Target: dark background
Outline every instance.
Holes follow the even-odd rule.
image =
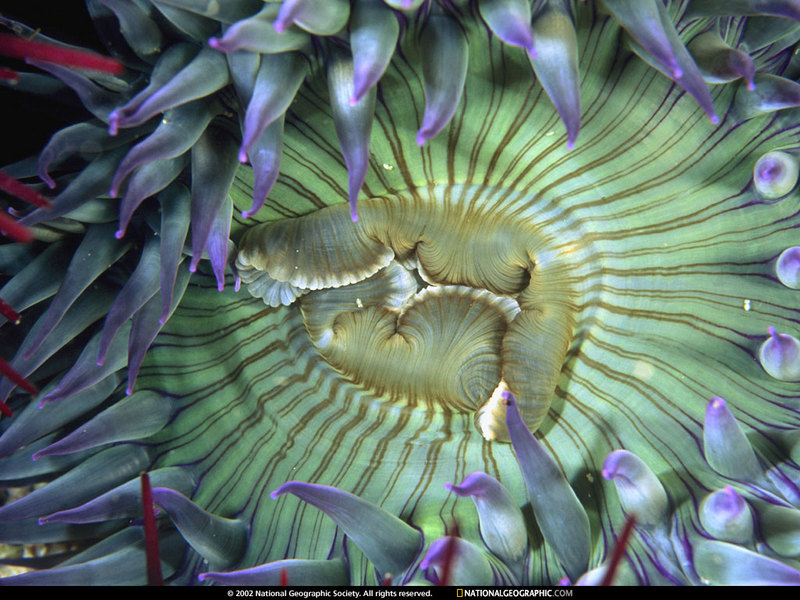
[[[0,129],[0,166],[37,154],[54,132],[70,124],[90,118],[89,113],[83,109],[74,93],[66,92],[58,98],[49,98],[15,91],[13,86],[0,85]],[[30,27],[41,30],[44,35],[105,54],[85,6],[84,0],[3,0],[0,4],[0,13],[4,16],[21,22]],[[37,71],[33,66],[0,55],[0,65],[20,71]],[[0,26],[0,32],[9,33],[5,27]]]

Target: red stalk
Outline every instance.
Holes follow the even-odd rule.
[[[0,34],[0,54],[14,58],[25,59],[37,59],[68,66],[120,75],[124,70],[124,66],[120,61],[85,50],[76,49],[34,40],[30,40],[10,34]]]
[[[140,477],[141,483],[143,512],[144,520],[144,533],[146,554],[147,574],[147,581],[149,586],[163,586],[163,578],[161,570],[159,549],[154,507],[151,488],[148,474],[144,471]]]
[[[4,316],[9,321],[15,324],[19,324],[20,320],[20,315],[14,310],[12,306],[0,298],[0,315]]]
[[[636,521],[635,517],[632,513],[627,519],[622,532],[618,540],[613,552],[604,576],[599,586],[610,586],[616,573],[620,562],[625,553],[626,549]]]
[[[0,189],[29,203],[42,208],[49,209],[51,206],[50,200],[38,192],[29,187],[4,173],[0,170]]]
[[[35,396],[38,392],[36,386],[26,379],[19,373],[11,367],[9,363],[0,358],[0,374],[1,374],[7,377],[15,384],[30,394]]]
[[[6,214],[0,211],[0,233],[18,242],[25,243],[32,241],[33,236],[29,229],[19,224],[12,218]]]

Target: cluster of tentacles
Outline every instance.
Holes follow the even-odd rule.
[[[33,209],[9,196],[0,229],[19,241],[0,246],[3,352],[10,355],[0,387],[0,486],[37,488],[0,508],[0,543],[71,543],[75,550],[49,559],[50,567],[6,578],[2,584],[145,583],[147,575],[140,473],[148,470],[158,517],[160,564],[169,582],[364,584],[523,584],[600,583],[626,514],[635,516],[635,533],[615,579],[622,583],[800,583],[800,214],[798,174],[800,4],[791,1],[529,0],[87,0],[104,42],[126,69],[114,73],[62,59],[67,47],[4,15],[0,53],[32,39],[46,43],[27,62],[36,70],[12,75],[19,93],[76,94],[91,116],[54,134],[37,157],[6,166],[0,187],[18,196],[50,196],[48,205]],[[449,370],[442,342],[432,343],[419,363],[443,362],[410,387],[415,372],[377,372],[380,344],[353,358],[346,343],[328,352],[329,343],[370,309],[393,336],[402,319],[427,302],[434,317],[418,327],[448,326],[452,299],[499,308],[492,343],[470,326],[487,366]],[[408,286],[396,303],[382,286],[370,305],[360,285],[391,263]],[[255,275],[244,233],[249,225],[279,222],[266,228]],[[345,217],[314,229],[314,216],[350,201]],[[263,303],[238,292],[240,275]],[[423,218],[442,216],[441,239]],[[379,228],[372,217],[377,205],[387,206]],[[457,391],[434,392],[438,377]],[[414,362],[401,352],[383,362]],[[460,537],[445,535],[455,519]]]

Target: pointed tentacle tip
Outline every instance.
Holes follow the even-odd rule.
[[[286,488],[295,482],[290,481],[283,484],[277,489],[270,493],[270,497],[274,500],[276,500],[281,496],[287,493],[290,493],[290,490]]]
[[[47,172],[44,172],[39,174],[40,179],[45,183],[50,190],[55,189],[56,183],[52,178]]]
[[[353,90],[349,100],[350,106],[354,106],[360,102],[372,88],[376,82],[371,79],[368,72],[362,72],[356,69],[353,76]]]
[[[502,390],[501,393],[501,398],[503,402],[506,406],[510,406],[514,405],[516,401],[514,396],[512,392],[508,390]]]
[[[723,398],[719,397],[714,397],[708,402],[706,413],[707,417],[710,413],[713,413],[726,407],[726,402]]]
[[[291,23],[292,21],[291,17],[287,18],[283,18],[279,15],[277,19],[274,21],[273,26],[274,30],[279,34],[284,33],[287,28]]]
[[[117,135],[119,130],[119,123],[121,119],[121,116],[118,109],[111,111],[108,117],[108,134],[113,137]]]
[[[467,475],[460,484],[457,485],[449,482],[444,484],[446,489],[460,497],[470,497],[485,494],[490,489],[492,483],[499,484],[499,482],[493,481],[491,477],[482,472],[474,472]]]

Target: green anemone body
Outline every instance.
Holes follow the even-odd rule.
[[[591,537],[588,571],[608,559],[627,513],[612,484],[601,476],[606,455],[621,447],[640,457],[664,485],[669,503],[659,522],[644,525],[630,543],[633,557],[621,570],[622,581],[654,584],[700,581],[670,543],[670,531],[702,531],[696,509],[704,497],[733,481],[710,466],[703,447],[704,413],[711,397],[724,397],[763,464],[783,471],[786,480],[800,485],[800,471],[788,454],[800,404],[798,383],[770,378],[757,359],[768,327],[796,336],[800,333],[800,295],[777,280],[773,266],[780,253],[799,242],[800,210],[797,191],[769,203],[758,198],[750,185],[755,164],[766,152],[798,148],[797,114],[771,113],[745,120],[735,113],[736,85],[714,85],[710,91],[721,122],[714,124],[691,97],[625,47],[620,26],[591,3],[571,3],[578,43],[581,126],[574,150],[567,150],[567,132],[543,87],[532,77],[527,53],[487,36],[482,24],[463,19],[470,51],[465,88],[449,126],[421,147],[415,133],[424,119],[425,93],[417,25],[410,25],[379,85],[365,181],[360,194],[367,220],[369,198],[387,207],[380,228],[419,254],[426,243],[435,260],[480,253],[480,259],[436,266],[456,273],[433,283],[477,287],[514,297],[515,293],[490,284],[508,268],[510,238],[534,249],[535,262],[560,265],[557,279],[529,277],[537,286],[532,303],[542,310],[568,301],[572,321],[564,345],[519,340],[520,350],[503,349],[502,363],[530,353],[530,361],[556,361],[554,387],[535,435],[557,463],[589,517]],[[512,445],[486,439],[476,427],[472,411],[426,401],[424,388],[413,403],[329,363],[309,335],[302,300],[273,308],[230,285],[218,292],[211,271],[201,263],[174,313],[149,350],[134,388],[168,397],[174,409],[168,424],[145,439],[153,469],[183,465],[196,478],[190,498],[211,514],[242,520],[248,530],[246,547],[225,571],[286,559],[344,559],[350,584],[376,584],[384,576],[329,517],[294,496],[272,499],[269,494],[290,479],[336,487],[383,508],[423,533],[419,554],[399,580],[422,582],[426,571],[418,565],[430,544],[456,521],[462,538],[484,548],[474,505],[444,488],[478,470],[499,479],[526,516],[530,551],[503,581],[554,584],[567,574],[556,553],[541,535]],[[248,220],[238,214],[249,207],[254,175],[248,166],[239,167],[229,193],[235,207],[230,236],[237,245],[252,225],[297,218],[348,201],[348,169],[340,153],[322,63],[316,61],[286,116],[281,172],[262,209]],[[348,219],[307,231],[302,239],[329,244],[307,269],[361,255],[349,246]],[[199,572],[221,568],[189,549],[176,581],[192,581]],[[709,23],[700,18],[680,31],[687,40]],[[420,359],[435,376],[438,353]],[[524,362],[515,378],[536,376]]]

